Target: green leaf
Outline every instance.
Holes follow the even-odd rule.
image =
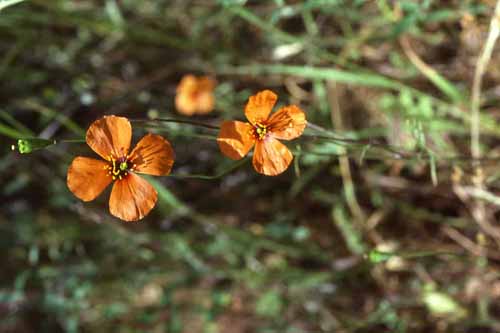
[[[346,212],[344,208],[341,204],[337,204],[332,210],[331,216],[334,223],[339,229],[350,251],[355,254],[359,255],[365,253],[365,245],[363,241],[362,235],[358,229],[354,226],[353,222]]]
[[[391,252],[384,252],[373,249],[366,256],[366,257],[371,263],[376,264],[387,261],[392,258],[395,254]]]
[[[23,133],[17,130],[2,123],[0,123],[0,135],[3,135],[11,138],[14,139],[21,137],[25,136],[24,135]]]
[[[276,291],[272,290],[265,293],[257,300],[256,307],[256,314],[267,317],[275,317],[279,315],[283,307],[283,301],[280,294]]]
[[[190,208],[177,198],[167,187],[154,177],[147,177],[148,180],[156,190],[158,192],[159,204],[159,208],[166,214],[170,216],[185,216],[191,212]]]

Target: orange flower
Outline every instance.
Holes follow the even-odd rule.
[[[276,139],[291,140],[301,135],[306,125],[306,118],[304,112],[296,105],[285,106],[270,116],[269,115],[277,100],[277,95],[269,90],[264,90],[250,97],[244,111],[249,123],[237,121],[225,121],[222,125],[217,140],[219,147],[223,154],[234,160],[242,159],[254,145],[253,165],[256,171],[262,174],[272,176],[277,175],[285,171],[291,163],[293,156],[286,146]]]
[[[214,104],[215,102],[213,92],[215,85],[215,81],[209,77],[205,76],[200,77],[196,77],[192,75],[185,75],[181,80],[177,88],[177,92],[175,100],[176,109],[182,114],[190,116],[196,113],[199,114],[206,114],[210,112],[214,109]]]
[[[129,155],[129,151],[132,135],[132,128],[128,119],[115,116],[106,116],[91,124],[86,135],[86,141],[92,150],[101,156],[105,161],[84,157],[77,157],[72,161],[67,174],[67,185],[74,195],[84,201],[90,201],[96,198],[111,182],[115,181],[112,190],[109,202],[109,207],[111,214],[125,221],[137,221],[146,216],[155,205],[157,200],[157,192],[146,180],[135,173],[140,173],[158,176],[168,175],[174,162],[174,153],[169,142],[159,135],[148,134],[140,140]]]

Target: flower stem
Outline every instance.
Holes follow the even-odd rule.
[[[61,140],[53,140],[57,143],[55,144],[62,143],[84,143],[87,141],[84,139],[65,139]]]
[[[186,124],[194,126],[202,127],[215,130],[219,130],[221,128],[218,126],[205,123],[188,120],[183,119],[169,118],[155,118],[153,119],[130,119],[131,122],[168,122],[175,123]]]
[[[226,169],[219,173],[215,175],[210,175],[188,174],[170,174],[169,177],[184,179],[195,179],[210,180],[214,180],[222,177],[230,173],[249,161],[249,158],[245,158],[239,161],[238,161]]]
[[[491,57],[496,41],[500,34],[500,0],[496,4],[496,5],[490,25],[490,30],[484,47],[479,57],[474,75],[471,99],[471,153],[473,158],[477,159],[481,157],[480,142],[480,132],[479,130],[480,120],[479,116],[480,112],[480,99],[482,80],[484,74]]]

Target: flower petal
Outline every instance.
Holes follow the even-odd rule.
[[[197,104],[195,99],[193,99],[191,95],[186,93],[178,93],[175,98],[175,105],[178,112],[184,115],[190,116],[194,114],[196,110]]]
[[[196,113],[205,114],[210,112],[213,110],[215,102],[213,94],[213,90],[216,82],[210,77],[204,76],[198,78],[192,75],[185,75],[181,80],[177,88],[177,93],[175,99],[176,108],[179,113],[190,116]]]
[[[210,91],[205,91],[198,94],[196,103],[197,105],[197,112],[195,113],[202,114],[207,114],[214,110],[215,100],[213,93]]]
[[[208,76],[202,76],[198,78],[198,89],[201,91],[213,91],[214,88],[216,84],[215,80]]]
[[[130,155],[130,159],[132,163],[136,164],[133,171],[135,172],[159,176],[167,175],[169,174],[174,163],[174,152],[169,142],[161,136],[153,134],[146,134],[138,143]]]
[[[72,162],[68,169],[67,178],[67,185],[68,187],[74,195],[84,201],[90,201],[96,198],[112,181],[112,177],[108,173],[107,167],[108,163],[95,159],[83,157],[76,157]]]
[[[109,159],[110,154],[115,158],[123,157],[128,153],[132,136],[131,124],[127,118],[115,116],[105,116],[91,124],[86,135],[86,142],[95,152],[105,159]]]
[[[277,100],[278,96],[273,92],[269,90],[264,90],[250,97],[245,107],[245,114],[250,123],[255,124],[264,122],[268,117],[271,111]]]
[[[270,118],[268,124],[269,130],[275,138],[281,139],[288,140],[294,139],[302,134],[306,126],[306,120],[305,113],[298,107],[294,105],[290,105],[282,108],[273,114]]]
[[[111,214],[125,221],[136,221],[141,219],[147,215],[155,205],[157,200],[157,193],[151,184],[141,177],[130,172],[124,179],[115,181],[111,194],[109,203],[109,207]]]
[[[188,74],[183,76],[176,89],[177,94],[178,93],[184,93],[188,92],[188,93],[194,90],[197,84],[197,77],[191,74]]]
[[[252,135],[253,128],[251,124],[238,121],[225,121],[222,125],[217,140],[217,142],[222,153],[231,159],[238,160],[243,158],[249,151],[255,143],[255,139]]]
[[[253,165],[256,171],[264,175],[273,176],[277,175],[285,171],[288,167],[293,159],[293,155],[287,147],[277,140],[273,138],[268,138],[262,141],[257,141],[253,157]]]

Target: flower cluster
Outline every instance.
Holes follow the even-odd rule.
[[[137,174],[145,174],[157,176],[165,176],[169,174],[174,163],[174,152],[169,142],[159,135],[149,134],[143,137],[131,152],[132,126],[127,118],[115,116],[106,116],[91,124],[86,135],[86,142],[91,149],[100,156],[102,160],[79,156],[74,159],[69,167],[67,175],[67,185],[74,195],[84,201],[91,201],[101,194],[114,181],[109,201],[109,209],[111,214],[125,221],[137,221],[146,216],[156,204],[158,194],[151,184]],[[222,153],[232,159],[243,159],[255,145],[253,156],[253,166],[258,173],[273,176],[283,173],[291,163],[293,156],[289,149],[278,140],[291,140],[301,135],[306,126],[305,114],[299,107],[292,105],[283,107],[270,116],[271,112],[277,100],[277,95],[271,91],[265,90],[250,97],[244,111],[248,122],[234,121],[225,121],[221,126],[217,142]],[[213,104],[212,90],[214,83],[211,79],[188,76],[183,79],[178,89],[176,104],[179,111],[185,114],[204,113],[211,111]]]

